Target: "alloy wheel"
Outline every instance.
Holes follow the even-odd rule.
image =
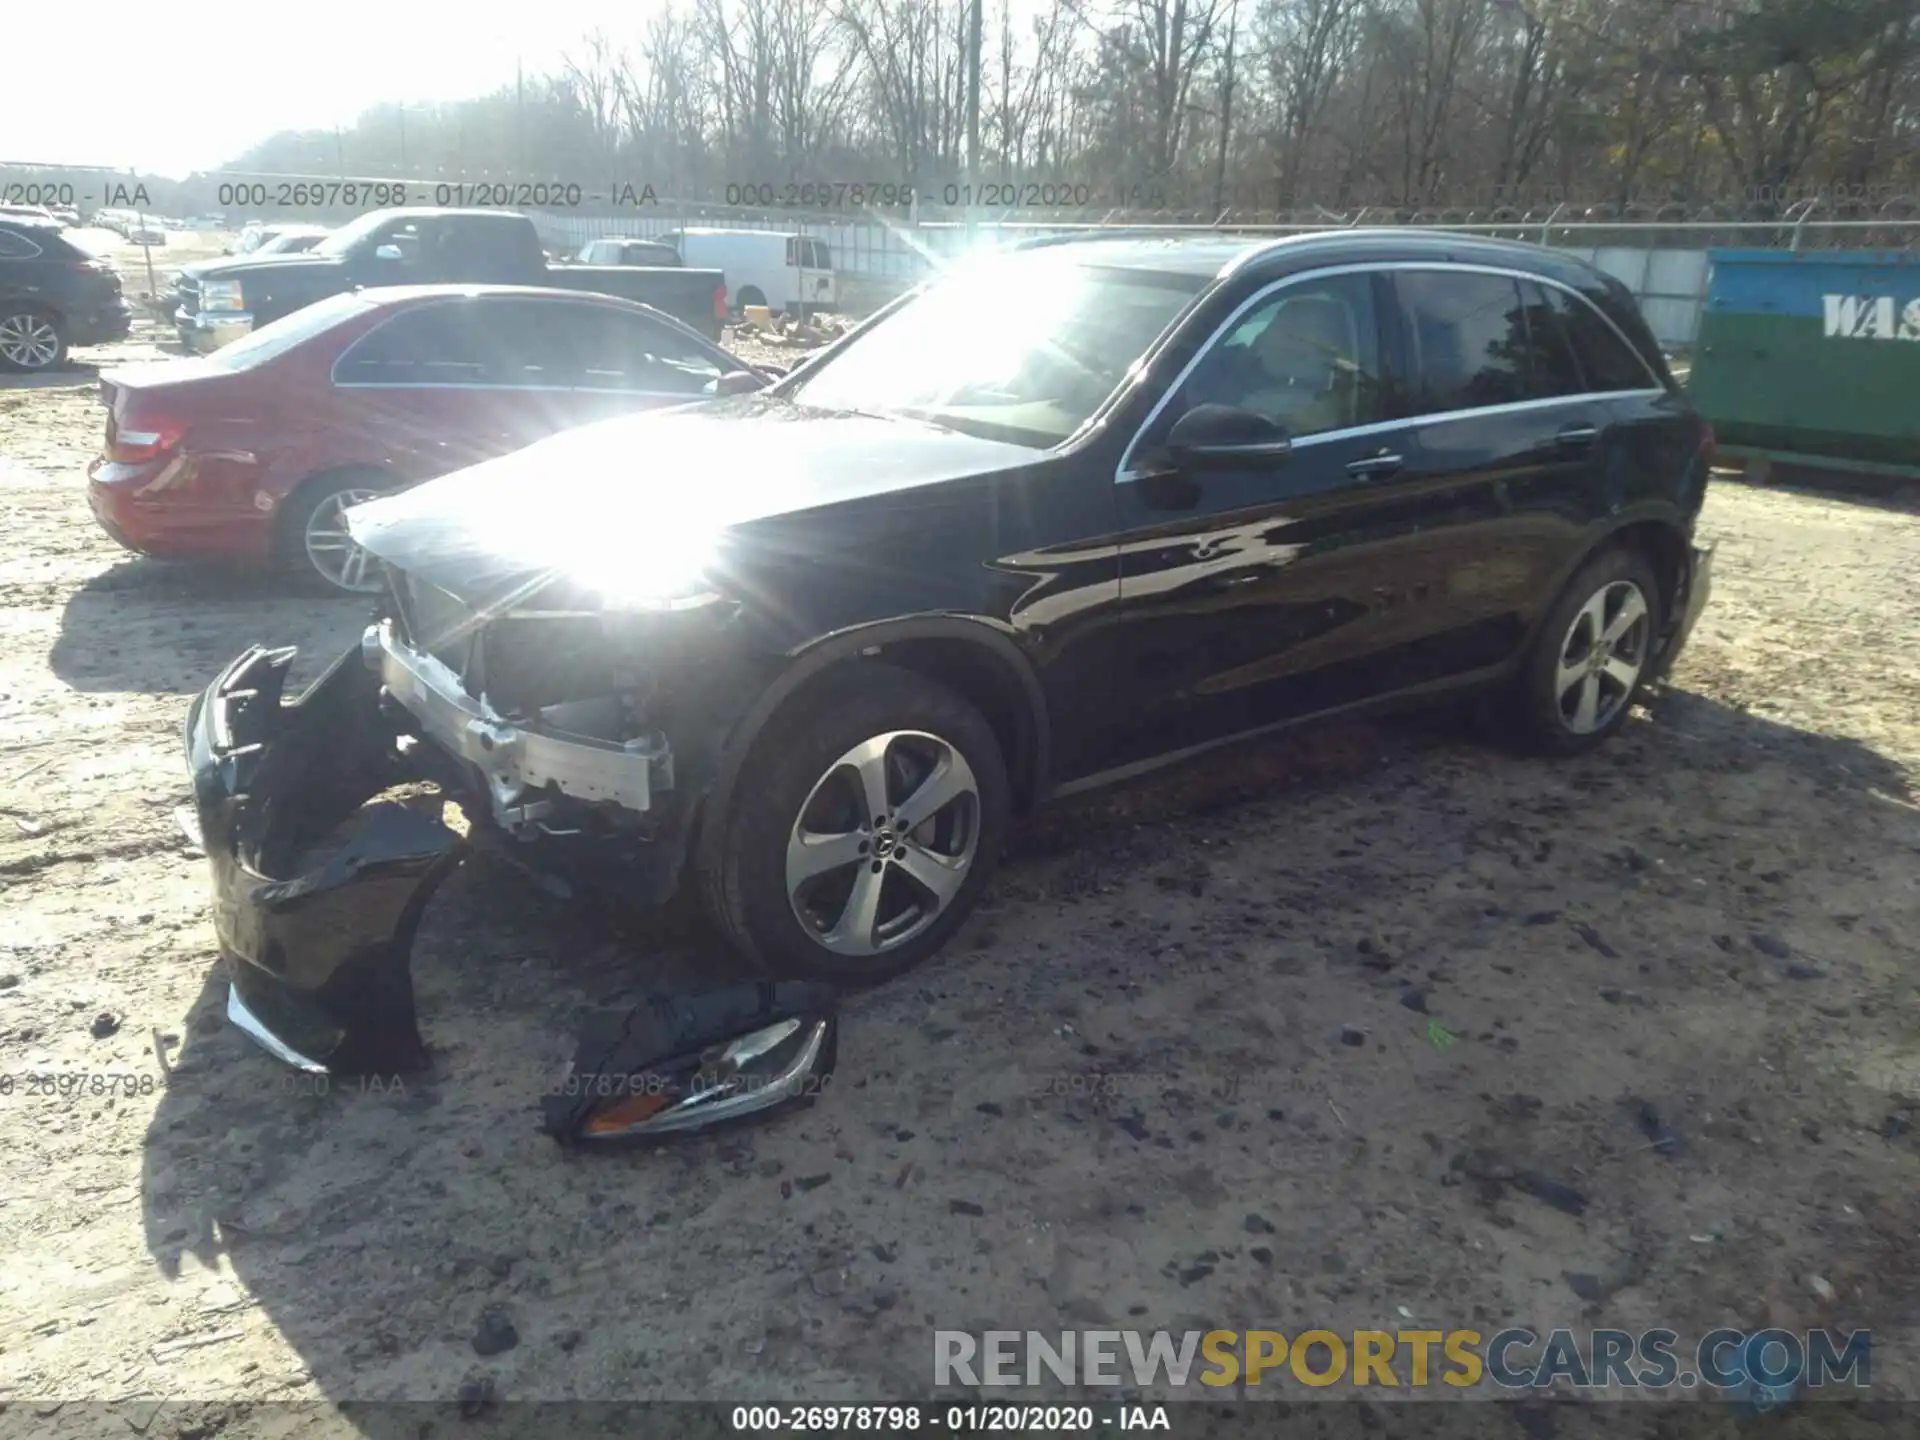
[[[0,358],[21,370],[41,370],[52,364],[60,349],[58,332],[52,323],[39,315],[30,312],[10,315],[0,318]]]
[[[1555,695],[1561,723],[1574,735],[1591,735],[1610,724],[1629,700],[1647,663],[1651,633],[1651,611],[1639,586],[1630,580],[1617,580],[1600,587],[1576,613],[1562,642],[1555,673]]]
[[[380,492],[373,489],[349,488],[330,493],[319,502],[307,520],[304,536],[306,554],[312,568],[330,583],[343,590],[358,594],[375,593],[381,588],[381,578],[369,555],[353,541],[347,527],[345,511],[353,506],[378,497]]]
[[[835,953],[852,957],[874,957],[907,943],[931,927],[962,889],[978,852],[982,808],[978,783],[964,756],[950,743],[924,731],[895,731],[875,736],[848,750],[815,782],[789,834],[785,869],[788,898],[795,916],[813,940]]]

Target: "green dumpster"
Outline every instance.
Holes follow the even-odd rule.
[[[1865,462],[1863,466],[1920,467],[1920,255],[1898,252],[1832,251],[1798,252],[1727,249],[1710,251],[1712,273],[1688,387],[1725,449]]]

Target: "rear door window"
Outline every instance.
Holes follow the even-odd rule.
[[[37,257],[42,253],[41,248],[25,236],[9,228],[0,227],[0,259],[29,259]]]
[[[332,374],[336,385],[428,387],[492,385],[518,382],[516,365],[508,360],[505,338],[489,330],[477,302],[449,301],[408,309],[360,338],[336,362]]]
[[[1564,297],[1555,287],[1532,281],[1525,281],[1520,284],[1524,299],[1528,352],[1529,392],[1535,399],[1588,394],[1588,388],[1565,325],[1564,315],[1551,297],[1557,293]]]
[[[1596,392],[1642,390],[1659,387],[1642,360],[1592,304],[1556,287],[1545,287],[1569,335],[1589,389]]]
[[[1409,414],[1437,414],[1509,404],[1529,399],[1528,333],[1519,284],[1511,277],[1468,272],[1411,270],[1394,274],[1407,353]]]
[[[577,328],[582,338],[579,384],[584,388],[697,397],[705,393],[726,369],[714,354],[691,338],[643,317],[601,307],[577,306],[585,322]]]
[[[592,390],[700,396],[726,368],[697,342],[641,316],[587,302],[526,298],[473,300],[460,307],[470,312],[470,327],[482,335],[480,352],[490,384],[515,388],[554,390]]]

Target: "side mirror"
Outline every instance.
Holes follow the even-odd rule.
[[[724,396],[754,393],[764,388],[768,382],[764,376],[745,370],[736,370],[720,376],[716,382],[715,394]]]
[[[404,259],[403,253],[398,246],[391,244],[382,244],[375,249],[374,254],[375,258],[384,261],[400,261]]]
[[[1253,412],[1226,405],[1203,404],[1186,411],[1170,430],[1165,443],[1167,454],[1176,465],[1203,468],[1277,464],[1284,461],[1291,452],[1291,440],[1284,427]]]

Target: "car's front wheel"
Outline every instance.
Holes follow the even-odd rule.
[[[1549,612],[1517,681],[1514,710],[1523,738],[1533,749],[1551,754],[1574,754],[1599,743],[1621,727],[1641,686],[1651,672],[1651,659],[1663,624],[1661,590],[1649,562],[1636,551],[1610,548],[1589,560],[1573,578]]]
[[[0,369],[31,373],[55,369],[65,360],[67,349],[67,340],[57,317],[39,309],[25,307],[0,311]]]
[[[896,976],[938,951],[974,907],[996,866],[1010,808],[1006,764],[992,728],[977,709],[936,680],[883,665],[859,664],[829,674],[819,683],[845,687],[807,706],[789,730],[777,718],[749,756],[702,888],[709,913],[722,933],[746,955],[783,977],[866,983]]]

